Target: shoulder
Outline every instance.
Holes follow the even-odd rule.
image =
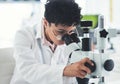
[[[14,40],[15,43],[21,43],[19,44],[23,43],[23,44],[27,43],[28,44],[34,42],[35,40],[36,35],[35,34],[35,30],[37,26],[37,23],[36,25],[28,26],[23,27],[16,32]]]
[[[29,37],[30,35],[30,37],[34,35],[34,29],[35,25],[33,26],[27,26],[23,27],[17,31],[15,36],[24,36]]]

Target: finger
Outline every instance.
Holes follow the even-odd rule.
[[[86,74],[87,76],[87,72],[82,70],[80,71],[81,75],[85,76]]]
[[[91,72],[91,71],[88,67],[84,66],[82,66],[81,69],[87,73],[90,74]]]
[[[83,62],[86,63],[86,62],[90,64],[92,66],[94,66],[94,63],[88,58],[84,58]]]
[[[80,72],[79,70],[79,73],[77,77],[84,78],[86,78],[84,77],[88,74],[86,72],[81,70]]]

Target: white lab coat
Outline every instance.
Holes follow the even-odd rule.
[[[15,51],[14,56],[16,63],[15,71],[10,84],[77,84],[76,79],[73,77],[63,77],[63,72],[64,68],[67,64],[68,58],[68,56],[64,56],[64,49],[65,45],[58,46],[55,51],[54,54],[49,47],[43,44],[42,40],[42,36],[41,32],[43,31],[42,28],[43,30],[42,24],[38,24],[40,25],[36,25],[26,26],[26,27],[21,29],[16,33],[14,47],[15,45]]]

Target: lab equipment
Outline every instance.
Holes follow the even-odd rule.
[[[69,57],[68,63],[73,63],[78,61],[86,57],[90,58],[91,60],[94,64],[94,66],[92,66],[87,63],[85,63],[85,67],[86,66],[90,69],[92,73],[86,76],[84,79],[76,78],[78,82],[78,84],[93,84],[97,84],[93,81],[92,83],[89,82],[89,79],[93,78],[95,79],[99,79],[98,84],[105,84],[105,80],[104,77],[106,73],[107,72],[112,71],[114,67],[114,63],[112,59],[110,59],[108,55],[105,51],[104,48],[105,50],[105,40],[108,34],[108,33],[104,28],[104,18],[101,14],[99,21],[100,19],[99,28],[95,31],[97,31],[96,35],[97,39],[97,51],[99,52],[96,52],[92,51],[91,45],[92,41],[89,35],[89,29],[92,25],[92,22],[90,21],[81,21],[81,26],[83,30],[83,36],[80,42],[80,38],[74,33],[73,33],[70,35],[64,35],[62,39],[64,40],[67,46],[65,49],[65,55],[68,55]]]

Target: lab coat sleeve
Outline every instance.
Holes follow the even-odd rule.
[[[63,70],[65,66],[63,65],[50,65],[39,63],[37,59],[36,59],[32,49],[31,48],[32,42],[34,42],[34,40],[32,34],[33,33],[29,33],[31,32],[24,29],[24,31],[19,31],[16,33],[14,47],[15,45],[15,52],[14,56],[16,61],[16,68],[17,70],[28,83],[33,84],[63,84]]]

